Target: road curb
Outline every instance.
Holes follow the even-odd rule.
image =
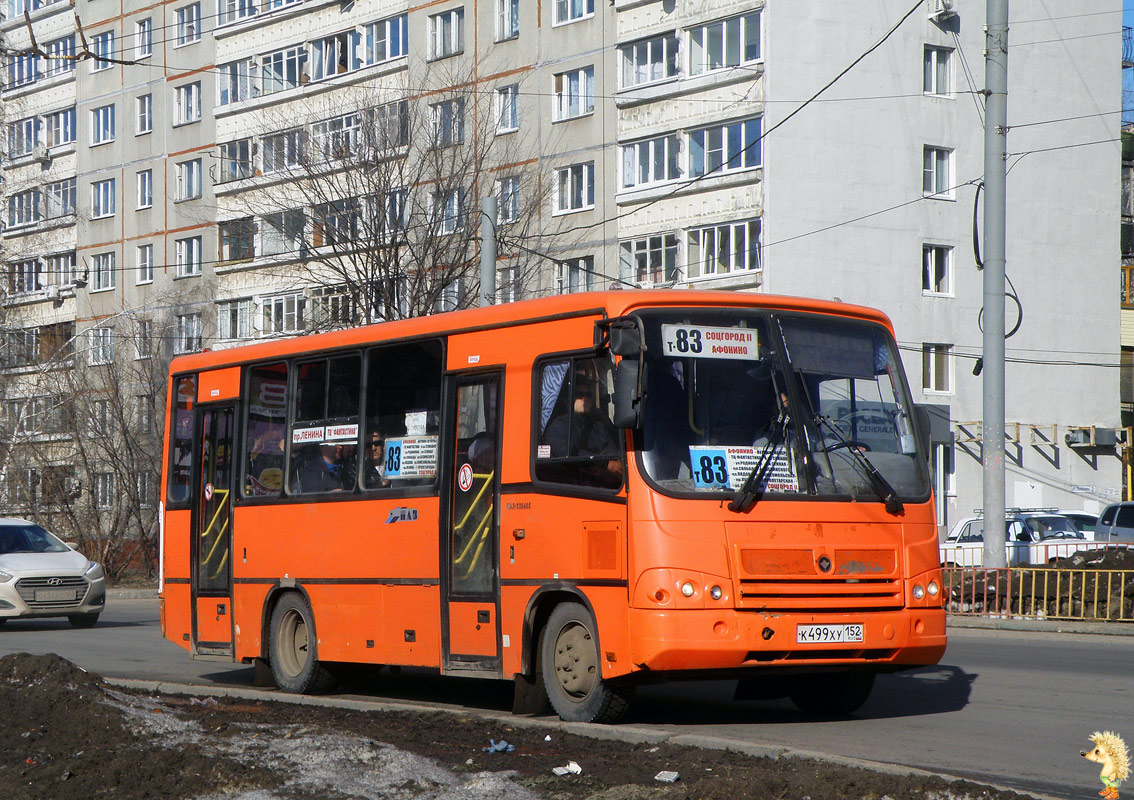
[[[1134,624],[1119,622],[1080,622],[1069,620],[1044,620],[1024,618],[1012,618],[1008,619],[979,616],[948,615],[946,628],[961,629],[980,629],[1018,631],[1041,633],[1065,633],[1116,636],[1134,636]]]
[[[112,587],[107,589],[107,598],[112,600],[129,599],[157,599],[157,591],[156,587],[146,588],[118,588]]]
[[[630,744],[670,744],[675,746],[736,752],[776,760],[783,758],[799,758],[902,777],[938,778],[948,782],[965,782],[1040,800],[1063,800],[1056,797],[941,772],[814,751],[741,742],[708,735],[660,732],[632,726],[616,726],[585,723],[570,723],[547,717],[526,717],[497,712],[427,703],[355,699],[287,694],[271,689],[249,689],[237,687],[211,687],[160,681],[104,678],[106,683],[121,688],[161,694],[219,697],[361,711],[434,711],[456,716],[475,716],[517,728],[553,730],[605,741],[618,741]]]

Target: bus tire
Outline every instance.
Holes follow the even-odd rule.
[[[589,611],[579,603],[567,602],[556,606],[549,617],[540,637],[540,671],[548,699],[559,717],[564,721],[612,723],[620,719],[629,707],[631,692],[626,687],[614,687],[602,679],[595,623]]]
[[[329,670],[318,662],[314,618],[310,605],[304,597],[297,593],[288,593],[281,598],[273,610],[270,623],[269,656],[273,677],[278,688],[286,692],[300,694],[318,693],[327,690],[333,683],[333,677]]]
[[[874,674],[869,672],[846,672],[842,673],[821,674],[799,677],[789,696],[793,704],[803,712],[817,716],[834,717],[848,715],[859,709],[868,699],[874,684]]]

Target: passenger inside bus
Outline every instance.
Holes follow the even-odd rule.
[[[543,433],[541,443],[549,447],[551,458],[572,458],[587,459],[587,463],[580,465],[578,472],[579,483],[610,488],[618,487],[622,481],[622,464],[616,429],[611,420],[600,408],[601,391],[591,363],[578,361],[569,386],[563,385],[553,414]]]
[[[385,443],[380,433],[375,429],[368,436],[364,455],[362,473],[362,480],[364,488],[385,488],[390,486],[391,482],[385,475]]]
[[[344,453],[343,445],[330,442],[323,442],[317,446],[307,444],[303,449],[302,460],[296,476],[298,492],[303,493],[330,492],[353,488],[355,480],[355,473],[349,455]]]

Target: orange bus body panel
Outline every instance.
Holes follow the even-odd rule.
[[[197,402],[203,403],[234,399],[239,397],[241,371],[239,367],[231,367],[229,368],[205,371],[200,374]]]

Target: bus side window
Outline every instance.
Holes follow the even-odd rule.
[[[538,418],[537,422],[535,476],[537,480],[553,483],[616,489],[622,485],[622,446],[620,432],[614,427],[610,413],[611,367],[609,358],[577,357],[544,362],[538,368]]]
[[[294,410],[294,420],[291,431],[291,459],[288,478],[289,493],[294,494],[353,491],[357,483],[357,453],[359,437],[359,413],[361,382],[361,357],[357,354],[347,354],[303,362],[296,366]]]
[[[433,339],[372,348],[366,355],[366,384],[362,417],[364,450],[360,467],[362,488],[367,489],[399,488],[434,485],[437,473],[438,447],[443,365],[442,341]]]
[[[286,421],[287,365],[282,363],[255,366],[249,369],[246,397],[245,443],[242,451],[246,457],[243,479],[243,497],[279,497],[282,492],[287,429]]]
[[[174,389],[175,395],[172,407],[169,477],[168,482],[168,502],[172,505],[187,503],[190,495],[189,488],[192,469],[192,449],[194,430],[194,408],[197,392],[197,379],[194,374],[176,379]]]

